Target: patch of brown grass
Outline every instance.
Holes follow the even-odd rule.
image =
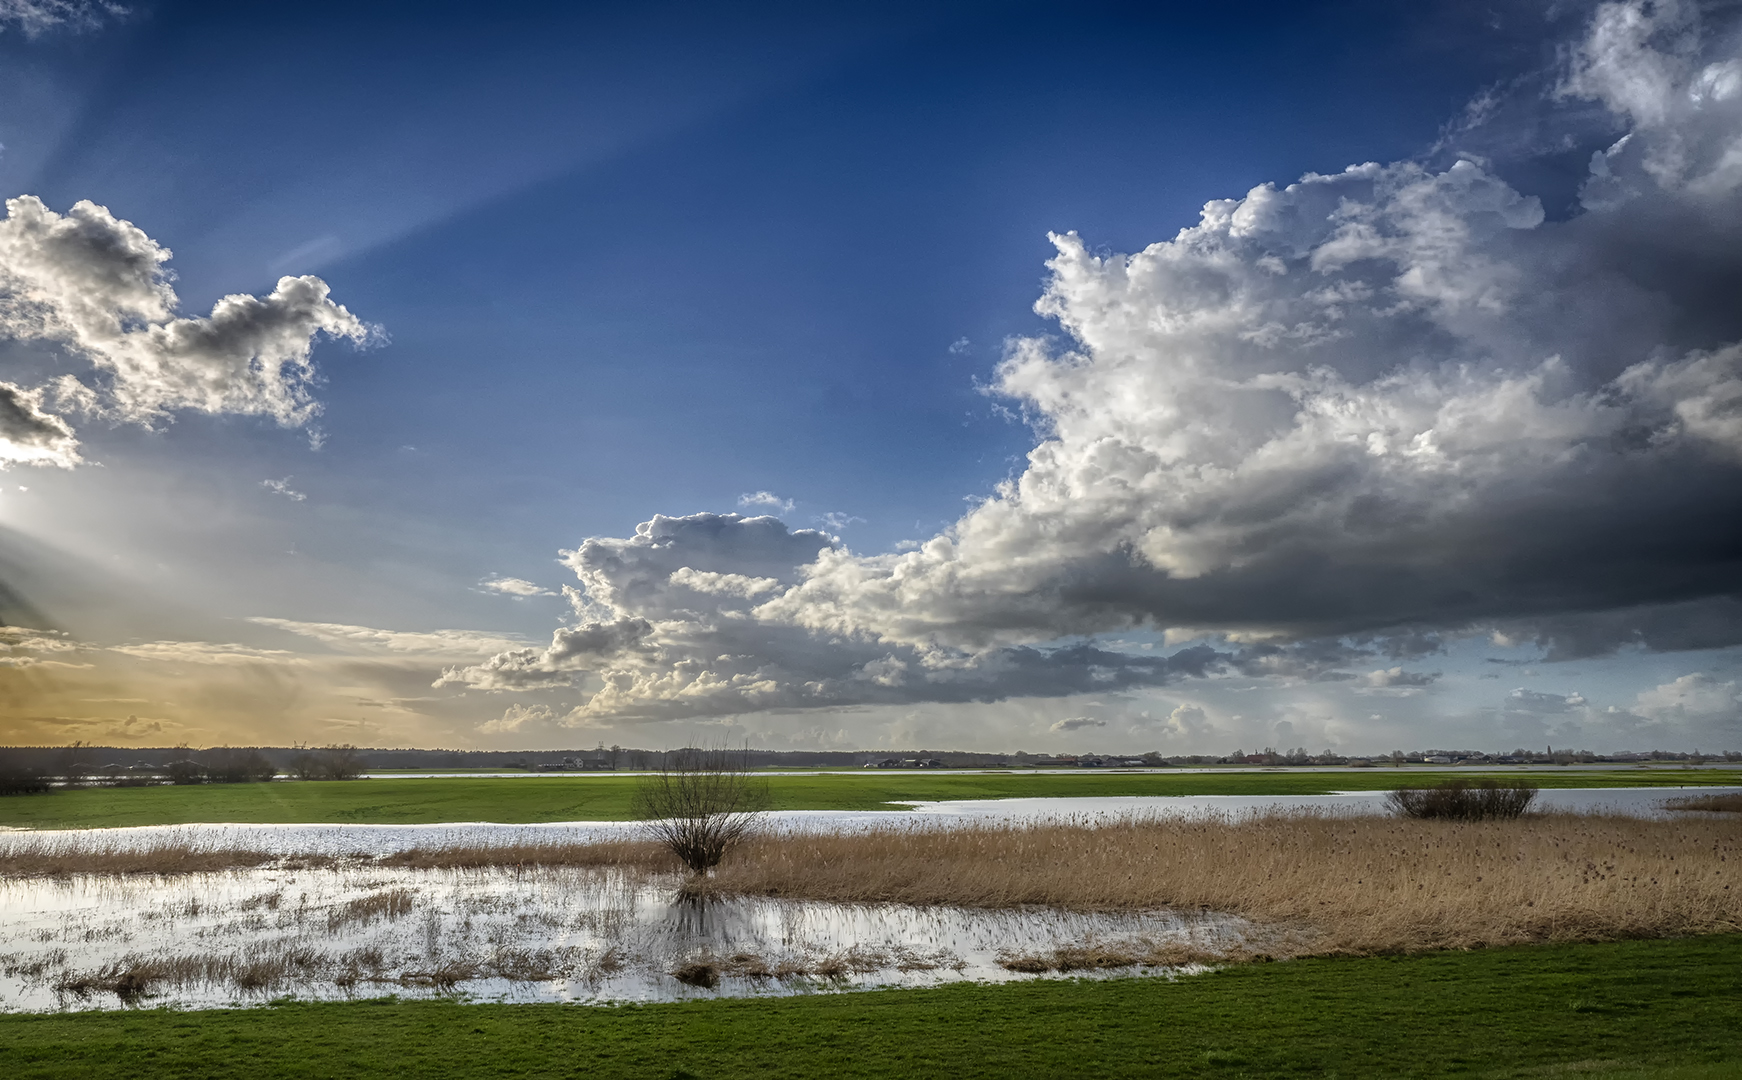
[[[1119,969],[1138,966],[1175,968],[1194,964],[1205,965],[1235,961],[1270,960],[1274,951],[1293,956],[1298,950],[1277,946],[1285,940],[1276,935],[1265,935],[1270,941],[1263,948],[1251,941],[1234,938],[1203,940],[1188,939],[1106,942],[1093,941],[1062,946],[1045,953],[1015,953],[1002,956],[998,962],[1004,969],[1024,973],[1064,972]]]
[[[1737,813],[1742,813],[1742,793],[1724,793],[1692,796],[1667,800],[1665,804],[1666,808],[1677,811],[1695,811]]]
[[[622,839],[580,844],[559,842],[415,848],[381,857],[374,865],[413,869],[474,869],[516,867],[592,867],[616,866],[661,871],[678,869],[680,865],[664,846],[649,840]]]
[[[629,839],[580,844],[560,842],[415,848],[379,857],[308,854],[285,856],[238,848],[208,848],[189,843],[167,842],[134,849],[85,840],[34,836],[0,844],[0,878],[87,875],[174,875],[215,872],[271,866],[289,870],[307,870],[360,865],[413,869],[464,869],[616,866],[654,871],[676,870],[680,865],[664,847],[651,841]]]
[[[210,849],[187,844],[166,844],[133,850],[48,843],[14,845],[0,852],[0,877],[36,877],[87,874],[136,875],[173,875],[210,872],[256,867],[275,861],[275,857],[262,852],[233,849]]]
[[[1393,952],[1553,941],[1665,936],[1742,931],[1742,861],[1742,835],[1721,819],[1650,821],[1627,817],[1559,814],[1490,821],[1427,821],[1295,813],[1231,820],[1131,821],[1094,827],[1063,825],[992,825],[939,829],[893,828],[857,834],[767,836],[745,843],[713,875],[690,886],[712,892],[843,902],[889,902],[999,908],[1035,904],[1082,910],[1207,910],[1239,914],[1283,936],[1256,946],[1272,954]]]
[[[396,888],[370,894],[336,906],[328,911],[327,921],[329,933],[352,923],[365,923],[380,919],[397,919],[409,913],[415,904],[416,890],[407,888]]]

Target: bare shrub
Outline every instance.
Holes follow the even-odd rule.
[[[1413,818],[1438,818],[1458,820],[1474,820],[1515,818],[1523,814],[1536,797],[1537,789],[1532,785],[1521,783],[1500,784],[1490,779],[1473,785],[1465,780],[1453,780],[1437,786],[1423,788],[1405,787],[1390,792],[1386,799],[1387,806],[1400,815]]]
[[[294,778],[304,780],[351,780],[360,777],[364,769],[361,753],[356,746],[348,744],[337,744],[319,748],[302,749],[293,757],[289,771]]]
[[[1735,813],[1742,813],[1742,793],[1722,793],[1686,797],[1667,800],[1664,805],[1668,809],[1675,811],[1693,811]]]
[[[718,864],[728,849],[754,834],[758,812],[767,809],[770,799],[766,781],[751,774],[745,754],[722,750],[684,750],[667,755],[662,770],[643,776],[634,800],[634,814],[643,820],[647,835],[664,846],[694,874],[702,874]]]

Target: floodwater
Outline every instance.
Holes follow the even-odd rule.
[[[165,1005],[194,1008],[259,1003],[288,996],[314,1001],[395,994],[410,997],[459,995],[471,1000],[609,1003],[934,985],[963,980],[997,982],[1040,977],[1010,969],[1057,950],[1092,946],[1139,958],[1171,943],[1218,948],[1237,943],[1246,925],[1232,917],[1167,913],[1088,914],[1032,909],[990,911],[895,905],[850,905],[757,899],[699,901],[676,895],[677,878],[649,880],[611,869],[388,870],[353,867],[315,870],[260,869],[159,878],[98,876],[0,880],[0,1011],[23,1011]]]
[[[1033,978],[1034,958],[1084,947],[1141,960],[1188,941],[1213,954],[1234,947],[1252,928],[1230,915],[1088,914],[1042,909],[1000,911],[746,899],[699,902],[678,897],[678,880],[579,867],[416,870],[373,867],[362,861],[310,870],[283,866],[169,877],[0,878],[0,1012],[159,1005],[209,1007],[297,998],[460,995],[475,1000],[605,1002],[654,1001]],[[113,850],[172,844],[251,850],[273,855],[378,856],[415,848],[578,842],[634,835],[634,822],[572,822],[547,824],[285,825],[215,824],[0,834],[0,857],[26,846]],[[1358,815],[1383,813],[1384,791],[1314,796],[1101,797],[918,802],[905,811],[769,813],[765,825],[776,831],[850,831],[880,827],[929,829],[996,822],[1101,822],[1137,818],[1231,817],[1298,809]],[[1544,789],[1537,804],[1544,809],[1665,817],[1664,802],[1693,788]],[[1139,965],[1102,974],[1143,972]],[[1703,794],[1742,789],[1701,787]]]
[[[183,843],[201,847],[246,849],[276,855],[380,856],[419,847],[593,842],[636,834],[635,822],[571,822],[524,824],[461,822],[413,825],[319,824],[207,824],[42,831],[0,829],[0,859],[15,845],[64,844],[86,850],[110,850]],[[1383,790],[1322,795],[1069,797],[934,801],[896,804],[910,809],[882,811],[779,811],[764,815],[765,826],[777,832],[854,831],[880,827],[931,828],[1003,822],[1092,824],[1135,817],[1196,818],[1298,810],[1356,814],[1385,814]],[[1741,787],[1572,788],[1540,790],[1536,809],[1617,813],[1650,818],[1670,816],[1662,804],[1675,796],[1737,792]]]

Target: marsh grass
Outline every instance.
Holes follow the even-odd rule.
[[[100,993],[113,994],[126,1004],[138,1003],[167,987],[227,984],[246,992],[267,993],[325,979],[346,990],[361,984],[386,984],[451,992],[462,982],[494,977],[517,982],[536,982],[568,977],[596,980],[622,969],[621,960],[606,952],[589,962],[584,949],[504,949],[482,958],[428,958],[394,973],[380,949],[371,946],[334,956],[303,946],[262,946],[239,955],[208,954],[151,956],[129,955],[91,970],[64,970],[54,979],[53,989],[63,995],[83,1000]],[[51,960],[7,972],[42,978],[54,966]]]
[[[12,843],[0,852],[0,877],[48,877],[87,874],[132,875],[175,875],[252,868],[279,861],[277,857],[258,851],[229,848],[207,848],[192,844],[171,842],[133,849],[106,845],[90,845],[49,836]],[[300,857],[294,862],[308,868],[337,861],[315,857]]]
[[[939,960],[906,950],[874,949],[857,946],[814,956],[793,955],[782,958],[772,964],[762,955],[742,952],[723,957],[707,951],[696,955],[670,972],[673,978],[687,985],[710,989],[716,987],[723,976],[760,980],[821,979],[841,979],[854,974],[865,974],[892,968],[903,971],[930,971],[946,965]]]
[[[1260,954],[1240,946],[1220,946],[1195,942],[1166,941],[1162,942],[1090,942],[1062,947],[1041,953],[1010,953],[999,959],[1005,969],[1021,973],[1069,972],[1107,970],[1135,967],[1182,967],[1226,962],[1233,959],[1253,959]]]
[[[300,871],[365,865],[414,870],[495,869],[499,868],[618,867],[654,871],[676,871],[681,865],[660,843],[638,839],[609,840],[585,844],[551,842],[496,845],[462,845],[414,848],[378,857],[313,854],[286,856],[236,847],[213,848],[173,840],[135,847],[44,834],[12,838],[0,851],[0,877],[54,877],[80,875],[181,875],[267,867]]]
[[[384,856],[374,862],[378,866],[425,870],[446,869],[478,869],[512,867],[620,867],[656,871],[675,871],[681,865],[662,843],[641,839],[620,839],[581,844],[556,842],[435,847],[420,847]]]
[[[272,859],[262,853],[172,845],[136,851],[80,849],[70,844],[15,844],[0,863],[3,874],[167,874],[261,866],[373,867],[436,871],[617,869],[699,898],[745,896],[839,903],[1121,912],[1227,913],[1246,920],[1240,932],[1172,940],[1074,946],[1009,956],[1009,970],[1064,971],[1316,955],[1392,953],[1544,942],[1617,940],[1742,931],[1742,885],[1737,882],[1742,839],[1732,820],[1714,815],[1663,820],[1553,813],[1494,820],[1415,819],[1295,812],[1192,820],[1131,819],[1095,824],[897,825],[850,834],[771,834],[748,839],[708,875],[686,875],[670,852],[646,840],[415,849],[376,860]],[[466,961],[478,975],[516,980],[609,976],[625,962],[620,954],[558,956],[505,937]],[[419,879],[404,880],[308,913],[330,931],[408,916],[418,909]],[[182,980],[181,967],[128,957],[100,970],[63,973],[67,992],[102,988],[126,997],[142,986]],[[250,955],[224,960],[201,958],[212,980],[266,989],[303,976],[294,956]],[[447,961],[433,907],[421,961],[393,969],[412,984],[442,988],[458,973]],[[852,957],[756,959],[774,977],[853,972]],[[375,961],[323,959],[320,971],[344,985],[387,977]],[[251,918],[304,919],[275,891],[244,898],[237,906]],[[748,959],[695,957],[727,973],[759,978]]]
[[[415,903],[416,890],[408,888],[396,888],[374,893],[348,901],[329,910],[327,918],[328,933],[337,931],[352,923],[366,923],[381,919],[396,919],[410,913]]]
[[[1720,794],[1693,796],[1671,799],[1665,802],[1666,808],[1676,811],[1695,811],[1733,813],[1742,813],[1742,793],[1726,793]]]
[[[1231,820],[1129,821],[1092,827],[1062,825],[893,828],[857,834],[764,837],[748,842],[692,890],[851,903],[894,903],[999,908],[1038,905],[1079,910],[1203,910],[1239,914],[1273,931],[1253,955],[1364,954],[1554,941],[1588,941],[1742,931],[1741,867],[1742,839],[1728,822],[1710,819],[1655,821],[1615,816],[1553,814],[1485,821],[1414,820],[1294,813]]]

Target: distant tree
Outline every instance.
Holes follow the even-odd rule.
[[[59,751],[57,771],[66,786],[77,786],[93,768],[86,760],[90,749],[82,741],[76,740]]]
[[[0,796],[44,793],[52,790],[49,778],[39,769],[26,764],[19,755],[0,747]]]
[[[164,765],[164,772],[173,785],[189,785],[203,783],[207,778],[207,767],[195,758],[185,743],[176,747],[174,757]]]
[[[300,748],[292,760],[289,771],[294,778],[305,780],[349,780],[358,778],[365,768],[358,748],[348,743],[317,748]]]
[[[276,769],[258,748],[217,747],[206,750],[199,757],[208,780],[218,783],[270,782],[276,775]]]
[[[660,769],[642,776],[633,802],[634,812],[649,835],[665,846],[692,872],[700,875],[718,864],[728,849],[755,833],[758,813],[767,809],[770,799],[767,781],[750,773],[747,753],[724,750],[687,749],[664,755]]]

